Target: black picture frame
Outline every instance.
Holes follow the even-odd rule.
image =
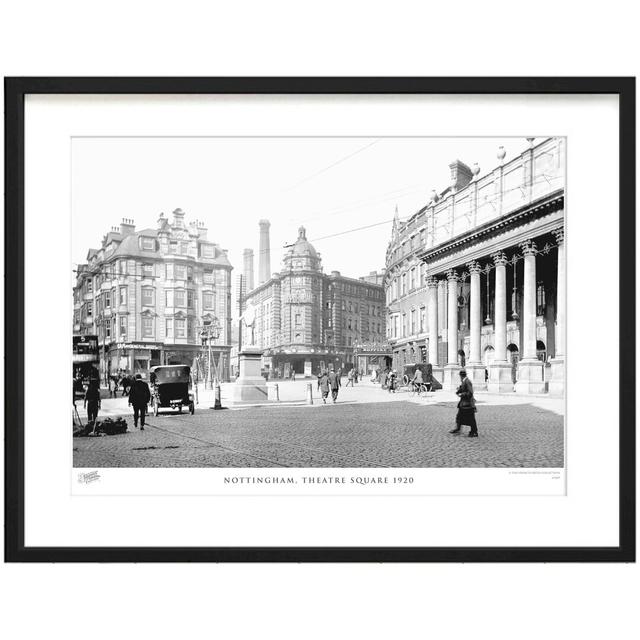
[[[627,77],[298,77],[229,77],[207,78],[175,77],[26,77],[5,79],[5,541],[5,561],[12,562],[635,562],[635,151],[635,78]],[[24,162],[25,138],[24,103],[26,94],[616,94],[619,99],[620,310],[619,469],[619,545],[610,547],[311,547],[184,547],[26,547],[24,537],[25,496],[24,487],[24,401],[23,397],[24,363]]]

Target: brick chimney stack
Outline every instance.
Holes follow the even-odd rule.
[[[135,224],[133,219],[123,218],[120,227],[120,233],[122,234],[123,238],[135,232]]]
[[[451,171],[451,185],[454,191],[459,191],[470,183],[473,177],[473,172],[467,165],[460,160],[456,159],[448,165]]]
[[[244,288],[246,292],[251,291],[254,287],[254,254],[253,249],[245,248],[243,254],[243,261],[244,267],[243,271],[244,279]]]
[[[269,280],[271,276],[270,261],[270,239],[269,232],[270,224],[269,220],[263,219],[259,221],[260,232],[259,247],[259,267],[258,286]]]

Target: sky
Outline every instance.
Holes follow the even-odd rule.
[[[208,238],[227,250],[233,268],[232,281],[242,272],[244,248],[253,248],[256,283],[258,266],[259,220],[265,218],[271,221],[271,272],[279,271],[286,244],[295,242],[301,224],[307,229],[307,238],[321,254],[324,271],[339,270],[344,276],[359,277],[383,268],[396,205],[401,219],[405,219],[425,205],[433,188],[440,192],[449,185],[449,163],[455,159],[481,166],[480,177],[498,165],[497,152],[501,144],[507,152],[505,163],[529,146],[524,136],[517,138],[272,138],[205,137],[189,138],[148,138],[92,137],[72,139],[72,268],[85,261],[88,248],[99,248],[103,235],[124,218],[134,219],[137,230],[156,226],[161,211],[168,217],[178,206],[186,213],[185,222],[198,219],[208,227]]]

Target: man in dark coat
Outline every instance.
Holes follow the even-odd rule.
[[[340,379],[334,370],[330,370],[328,378],[329,386],[331,390],[333,403],[336,403],[337,398],[340,385]]]
[[[87,389],[84,400],[84,406],[87,410],[87,418],[88,422],[93,422],[97,419],[98,413],[101,403],[99,383],[95,380],[91,380]]]
[[[465,369],[461,369],[459,373],[461,381],[461,383],[456,392],[460,399],[457,406],[458,410],[456,417],[456,427],[449,432],[452,433],[459,433],[463,424],[470,426],[470,431],[467,437],[478,437],[478,433],[475,415],[477,410],[471,381],[467,378]]]
[[[134,424],[137,429],[139,418],[141,426],[140,429],[144,431],[145,418],[147,407],[151,396],[148,384],[142,380],[141,374],[137,374],[129,392],[129,399],[128,404],[133,406],[134,416]]]

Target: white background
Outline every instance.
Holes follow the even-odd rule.
[[[628,637],[637,626],[638,566],[490,566],[486,565],[424,566],[57,566],[2,566],[3,621],[12,637],[112,638],[118,637],[310,637],[565,638]],[[324,3],[302,10],[300,3],[241,3],[234,12],[228,2],[220,10],[205,3],[111,3],[90,8],[84,3],[16,3],[0,17],[4,32],[0,40],[4,75],[476,75],[632,75],[638,73],[636,26],[628,3],[582,4],[578,21],[575,5],[543,1],[532,4],[459,2],[447,12],[445,3]],[[124,594],[116,607],[93,606],[96,592]],[[594,250],[592,269],[607,269],[607,257]],[[592,161],[605,164],[613,160],[594,151]],[[595,184],[593,197],[608,203]]]

